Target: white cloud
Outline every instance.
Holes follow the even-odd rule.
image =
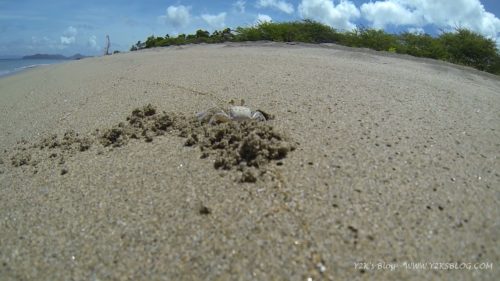
[[[417,27],[411,27],[406,30],[410,33],[417,34],[424,34],[425,32],[423,28]]]
[[[372,23],[374,27],[382,28],[388,25],[410,25],[415,28],[421,28],[427,25],[432,25],[447,30],[459,27],[467,28],[482,34],[490,38],[500,40],[500,19],[493,14],[486,11],[484,7],[479,0],[458,0],[454,1],[444,0],[385,0],[366,3],[361,6],[362,16]]]
[[[224,28],[225,26],[225,22],[226,14],[227,13],[223,12],[216,15],[205,14],[201,15],[201,17],[210,27],[215,28]]]
[[[60,40],[61,42],[61,44],[65,45],[69,45],[75,43],[75,37],[69,37],[61,36]]]
[[[374,28],[383,28],[389,24],[398,25],[417,25],[421,23],[421,18],[416,15],[409,10],[402,6],[399,2],[395,1],[376,1],[378,2],[373,2],[362,4],[360,9],[364,18],[372,23]]]
[[[233,6],[237,12],[241,13],[245,13],[245,9],[246,1],[242,0],[239,0],[234,3],[233,2]]]
[[[352,21],[360,17],[360,13],[358,9],[351,1],[345,0],[341,0],[339,4],[335,5],[332,0],[302,0],[298,8],[300,14],[303,18],[316,20],[329,25],[334,28],[346,30],[351,30],[357,26]]]
[[[190,8],[182,5],[178,5],[180,6],[169,6],[166,11],[166,15],[160,16],[160,19],[164,20],[164,22],[171,26],[176,28],[181,27],[188,25],[191,19],[191,16],[189,12]]]
[[[265,14],[258,14],[257,18],[255,22],[257,24],[267,22],[272,22],[272,18],[269,16]]]
[[[288,14],[292,14],[294,12],[294,8],[293,5],[283,0],[258,0],[257,5],[257,7],[261,7],[264,8],[269,7],[277,9],[283,12]]]
[[[67,45],[74,44],[76,41],[77,29],[72,26],[69,26],[60,38],[60,41],[62,45]]]
[[[87,45],[91,48],[97,50],[99,49],[99,46],[97,44],[97,37],[95,35],[91,35],[88,39]]]

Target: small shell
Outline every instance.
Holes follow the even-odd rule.
[[[232,120],[239,121],[247,120],[252,119],[252,113],[250,109],[250,108],[242,106],[231,106],[229,111],[229,115]]]

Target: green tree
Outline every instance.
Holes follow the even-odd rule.
[[[398,49],[399,44],[396,36],[392,34],[389,34],[382,30],[360,27],[353,31],[348,34],[348,39],[349,45],[356,47],[364,47],[373,49],[379,51],[387,51],[392,48]]]
[[[360,27],[348,32],[338,32],[334,29],[324,24],[308,19],[301,21],[274,23],[264,21],[254,26],[238,27],[234,30],[227,28],[221,31],[216,30],[211,34],[207,31],[200,29],[193,34],[180,34],[176,37],[172,37],[168,34],[164,37],[149,36],[145,42],[138,41],[136,45],[131,47],[131,51],[159,46],[180,45],[190,43],[215,43],[229,41],[249,41],[268,40],[285,42],[296,41],[300,42],[317,43],[333,42],[352,47],[364,47],[376,50],[394,52],[449,61],[455,63],[467,65],[493,73],[500,74],[500,55],[494,41],[472,31],[460,28],[453,32],[444,32],[438,38],[425,34],[404,33],[397,35],[388,33],[382,30]]]
[[[400,53],[405,53],[413,56],[422,57],[427,57],[437,59],[446,59],[448,56],[447,52],[442,43],[442,42],[433,37],[428,34],[418,34],[406,32],[399,35],[400,42],[401,46],[397,51]]]
[[[443,45],[449,55],[448,59],[452,62],[472,66],[481,70],[487,70],[494,66],[498,58],[499,54],[494,41],[472,31],[463,28],[459,28],[454,32],[446,32],[440,35],[439,38]]]
[[[210,34],[208,31],[202,30],[200,29],[196,31],[196,38],[209,38]]]
[[[147,48],[151,48],[155,46],[156,40],[154,36],[153,35],[148,37],[145,43],[145,47]]]

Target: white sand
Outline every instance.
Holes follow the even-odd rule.
[[[248,43],[163,48],[89,59],[35,69],[0,80],[0,275],[2,280],[284,280],[353,280],[357,279],[388,280],[494,280],[498,275],[500,224],[499,196],[500,176],[500,78],[478,71],[445,63],[334,46],[291,45],[272,43]],[[70,129],[85,134],[123,122],[134,108],[150,103],[165,111],[192,114],[219,103],[242,97],[250,107],[263,109],[277,115],[270,123],[299,143],[297,150],[289,154],[281,167],[271,163],[276,179],[272,181],[261,179],[256,183],[236,183],[237,171],[221,172],[213,168],[212,159],[201,159],[198,147],[184,147],[182,138],[170,135],[155,138],[153,142],[131,141],[128,145],[110,150],[98,146],[66,158],[63,165],[45,158],[35,165],[12,166],[10,158],[17,153],[18,141],[24,139],[31,145],[51,133],[61,134]],[[493,270],[405,270],[403,262],[493,263]],[[397,270],[358,270],[354,262],[396,264]],[[199,214],[200,206],[209,207],[211,214]],[[27,148],[27,154],[38,149]]]

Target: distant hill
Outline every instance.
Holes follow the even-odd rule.
[[[58,54],[34,54],[36,55],[31,55],[22,57],[22,59],[44,59],[63,60],[77,60],[82,59],[88,57],[80,54],[76,54],[72,56],[68,57]]]
[[[68,57],[68,59],[77,60],[89,57],[90,56],[85,56],[81,54],[78,53],[70,57]]]

